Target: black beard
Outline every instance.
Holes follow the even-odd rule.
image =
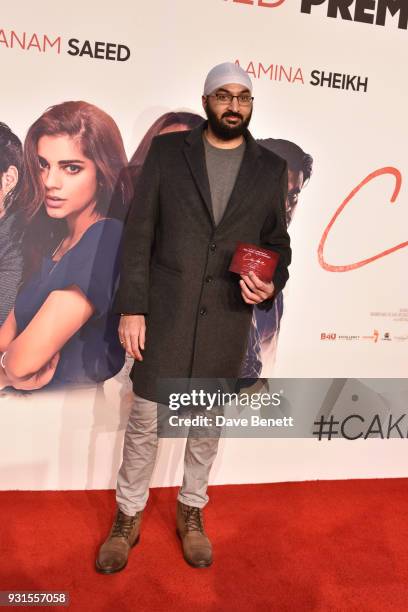
[[[208,123],[215,135],[222,140],[227,141],[231,140],[243,135],[246,131],[250,121],[252,113],[252,109],[248,117],[239,124],[235,126],[229,126],[221,122],[207,103],[205,110],[208,119]],[[226,111],[222,117],[233,116],[243,119],[241,114],[230,111]]]

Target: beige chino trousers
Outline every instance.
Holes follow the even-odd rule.
[[[156,459],[158,446],[157,425],[157,404],[134,394],[134,401],[130,414],[124,438],[123,459],[118,475],[116,493],[117,504],[122,512],[131,517],[137,512],[143,510],[148,500],[150,482]],[[184,459],[184,473],[182,485],[178,493],[177,499],[187,505],[202,508],[206,505],[209,499],[207,491],[210,470],[216,456],[218,448],[219,437],[187,437]]]

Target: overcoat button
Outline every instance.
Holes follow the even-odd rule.
[[[211,283],[213,281],[213,277],[210,275],[208,275],[205,279],[206,283]]]
[[[215,251],[217,247],[215,243],[213,243],[210,245],[210,249],[213,253]]]
[[[207,314],[207,309],[204,307],[200,309],[200,315],[204,316],[205,315]]]

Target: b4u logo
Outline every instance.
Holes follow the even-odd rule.
[[[321,340],[335,340],[336,338],[336,333],[321,333]]]
[[[232,0],[232,2],[242,4],[252,5],[269,8],[275,8],[283,4],[286,0]],[[223,1],[227,1],[229,0],[225,0]]]

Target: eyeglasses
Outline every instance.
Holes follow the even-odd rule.
[[[237,95],[233,95],[228,93],[217,93],[215,94],[211,94],[207,97],[215,97],[218,103],[223,104],[231,104],[234,98],[237,98],[238,104],[242,106],[250,106],[255,98],[246,94]]]

